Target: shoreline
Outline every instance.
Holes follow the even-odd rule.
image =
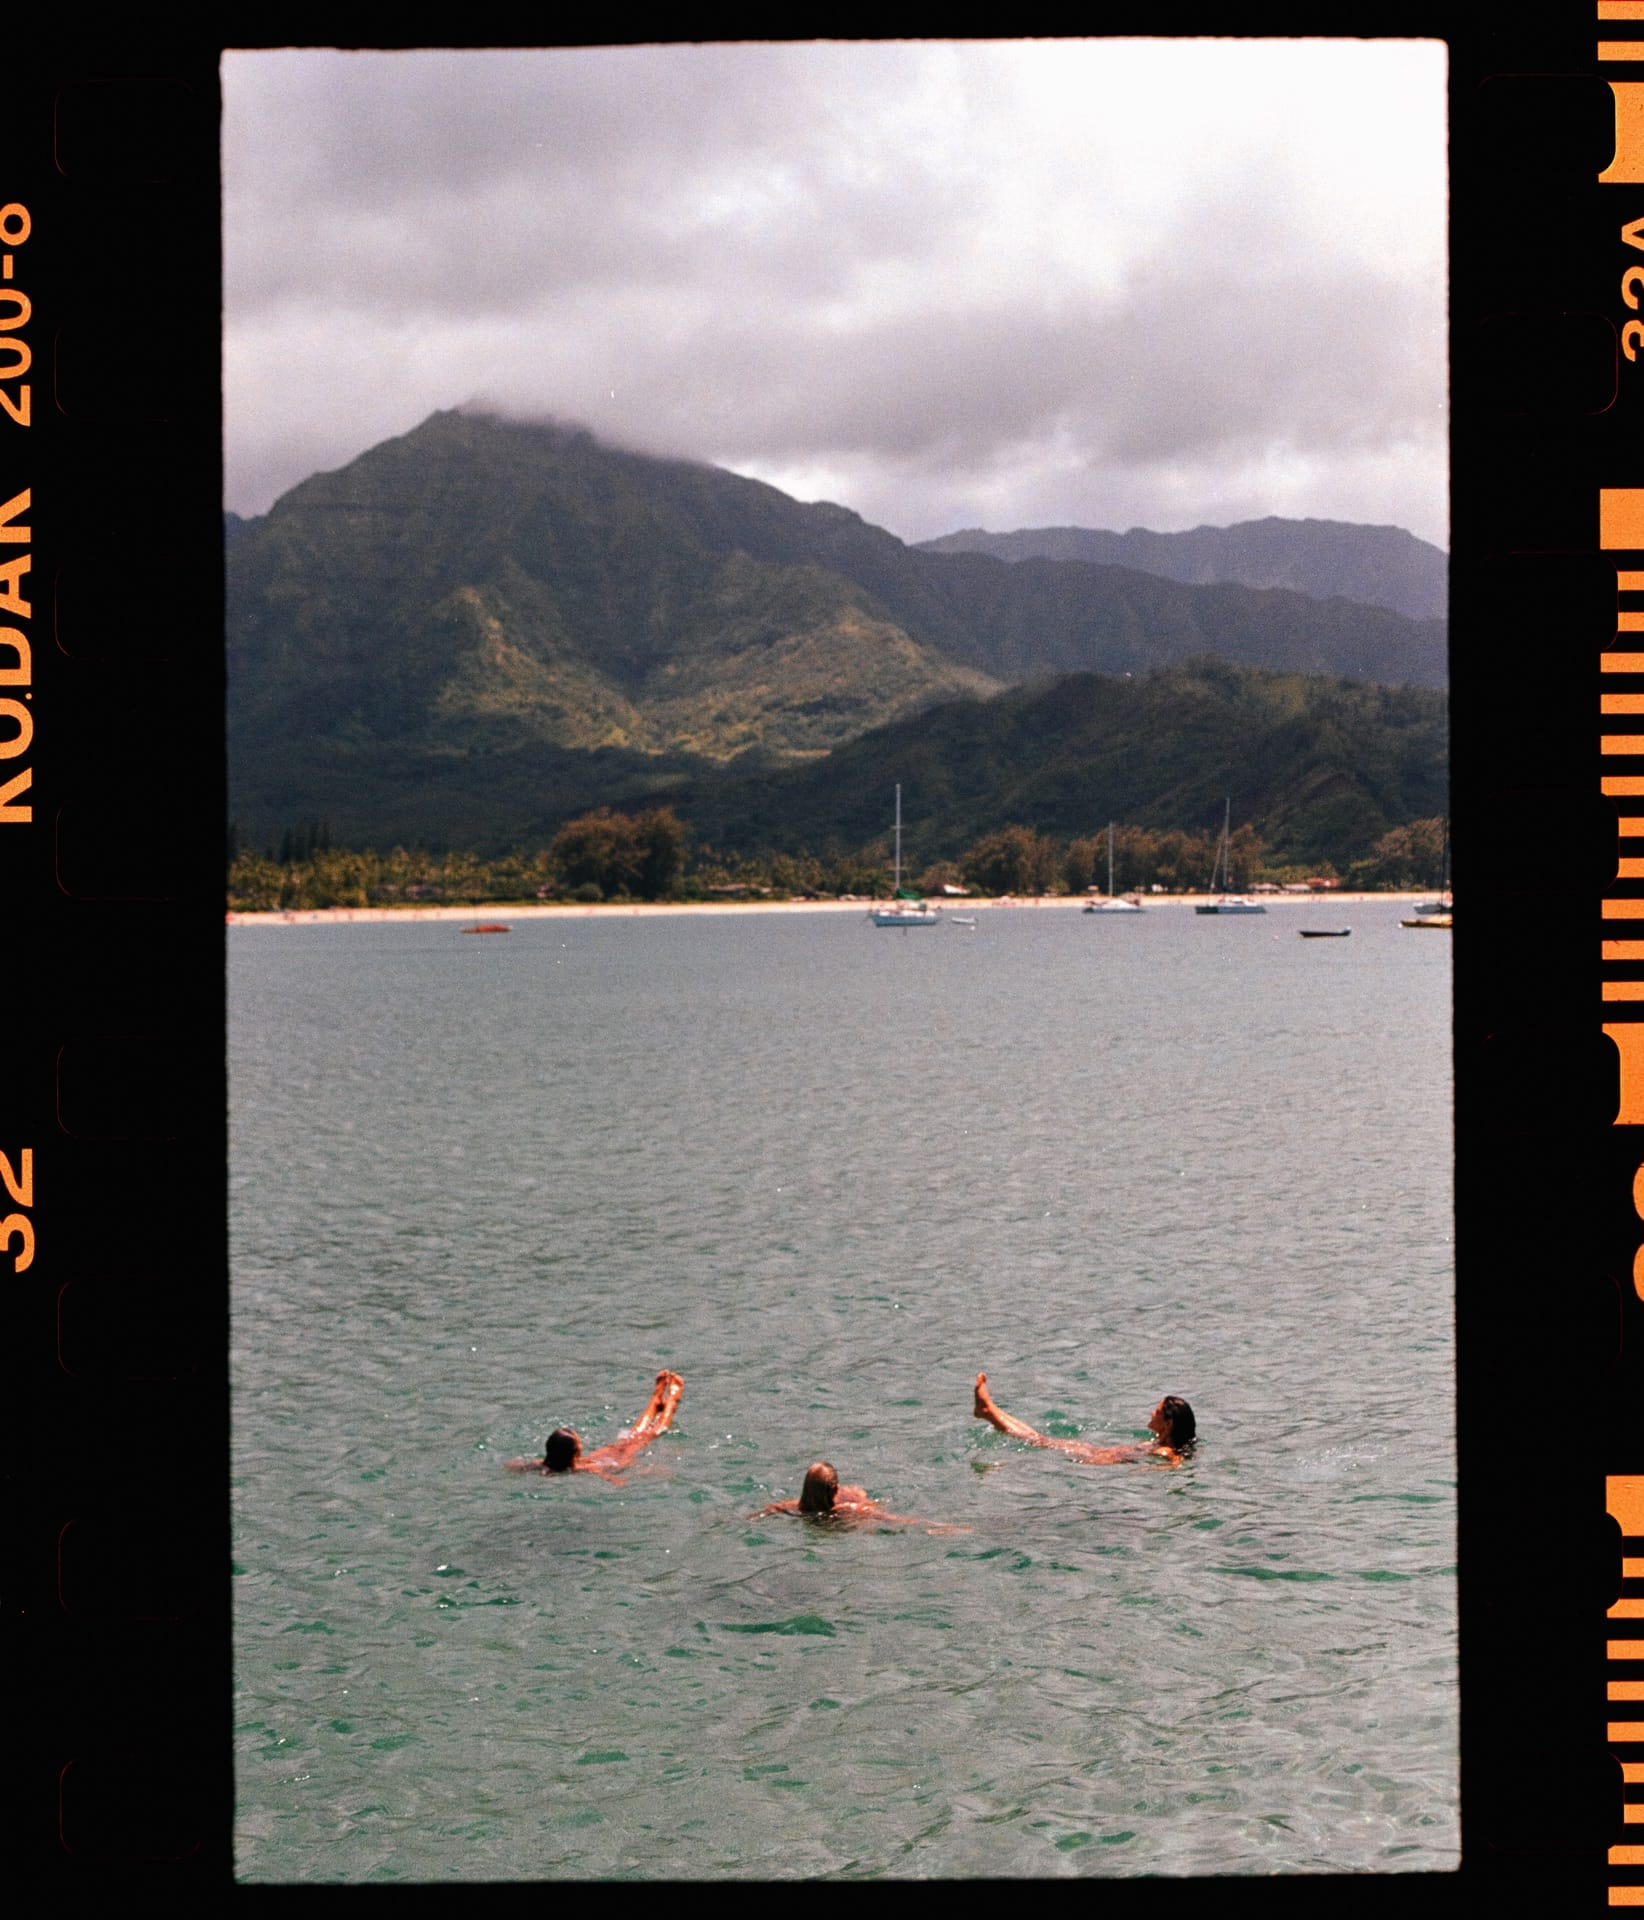
[[[811,913],[854,913],[865,918],[876,903],[865,899],[599,903],[493,902],[472,906],[435,905],[421,906],[292,909],[260,911],[225,910],[228,926],[326,925],[344,923],[493,922],[556,918],[645,917],[692,915]],[[1262,896],[1262,905],[1272,908],[1308,907],[1316,911],[1381,902],[1406,904],[1434,897],[1434,889],[1409,892],[1330,892],[1321,894]],[[1033,898],[957,898],[940,903],[943,914],[964,915],[1000,910],[1082,911],[1088,895]],[[1146,897],[1146,909],[1180,910],[1204,902],[1209,895],[1177,894]]]

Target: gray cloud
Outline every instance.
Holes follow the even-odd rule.
[[[278,491],[453,403],[572,418],[623,442],[731,465],[802,493],[818,488],[910,539],[968,524],[1187,525],[1278,511],[1393,522],[1445,538],[1442,53],[1343,65],[1340,45],[1319,53],[1327,100],[1295,130],[1272,112],[1310,43],[1274,43],[1285,76],[1252,94],[1248,118],[1208,125],[1242,89],[1218,85],[1209,43],[1145,44],[1142,56],[1092,42],[1047,61],[1041,48],[922,45],[642,48],[554,54],[238,55],[225,61],[225,359],[230,506],[260,512]],[[1424,75],[1423,152],[1361,175],[1351,170],[1394,90],[1410,115],[1410,71]],[[1146,73],[1171,75],[1214,156],[1150,146]]]

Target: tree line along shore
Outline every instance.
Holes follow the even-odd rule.
[[[725,853],[693,842],[688,827],[667,807],[622,814],[602,807],[562,826],[548,846],[494,856],[396,846],[386,852],[333,845],[329,824],[321,820],[286,830],[279,844],[259,851],[244,847],[230,828],[227,906],[237,914],[328,909],[460,907],[491,903],[710,903],[729,900],[884,899],[895,891],[889,837],[853,851]],[[1106,891],[1108,876],[1107,831],[1061,839],[1011,824],[985,835],[955,858],[906,866],[903,884],[930,896],[952,889],[979,896],[1055,897]],[[1444,820],[1438,816],[1393,828],[1342,871],[1328,861],[1306,868],[1274,862],[1260,833],[1245,823],[1230,838],[1230,891],[1322,881],[1342,891],[1398,893],[1447,885]],[[1114,891],[1207,892],[1216,864],[1220,832],[1115,826],[1112,833]]]

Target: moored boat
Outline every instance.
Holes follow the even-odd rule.
[[[1110,820],[1107,837],[1108,873],[1107,897],[1087,901],[1082,911],[1091,914],[1135,914],[1144,911],[1140,901],[1132,894],[1121,897],[1114,896],[1114,827]]]
[[[1448,825],[1447,815],[1444,822],[1441,856],[1441,877],[1438,895],[1433,900],[1422,902],[1414,908],[1415,920],[1402,923],[1410,925],[1439,916],[1449,917],[1453,912],[1453,895],[1450,887]]]
[[[895,793],[893,900],[889,906],[873,908],[869,917],[876,927],[908,928],[941,924],[941,910],[917,895],[903,890],[901,878],[901,787],[897,782]]]
[[[1214,896],[1219,873],[1223,891],[1210,901],[1195,905],[1195,913],[1202,915],[1264,914],[1266,905],[1231,892],[1230,828],[1230,795],[1227,800],[1224,815],[1224,829],[1210,883],[1210,891]]]

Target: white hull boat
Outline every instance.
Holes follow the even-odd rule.
[[[1083,912],[1094,914],[1123,914],[1132,915],[1144,911],[1140,901],[1133,896],[1115,897],[1113,890],[1113,824],[1110,820],[1108,831],[1108,887],[1106,898],[1087,901]]]
[[[1195,906],[1196,914],[1203,915],[1264,914],[1265,905],[1225,891],[1210,901]],[[1230,887],[1231,875],[1230,848],[1230,796],[1224,813],[1224,830],[1210,882],[1210,890],[1214,895],[1219,874],[1223,889]]]
[[[925,900],[904,894],[901,882],[901,816],[900,783],[895,787],[894,864],[894,898],[889,905],[872,909],[870,917],[874,926],[906,929],[942,924],[941,910]]]

